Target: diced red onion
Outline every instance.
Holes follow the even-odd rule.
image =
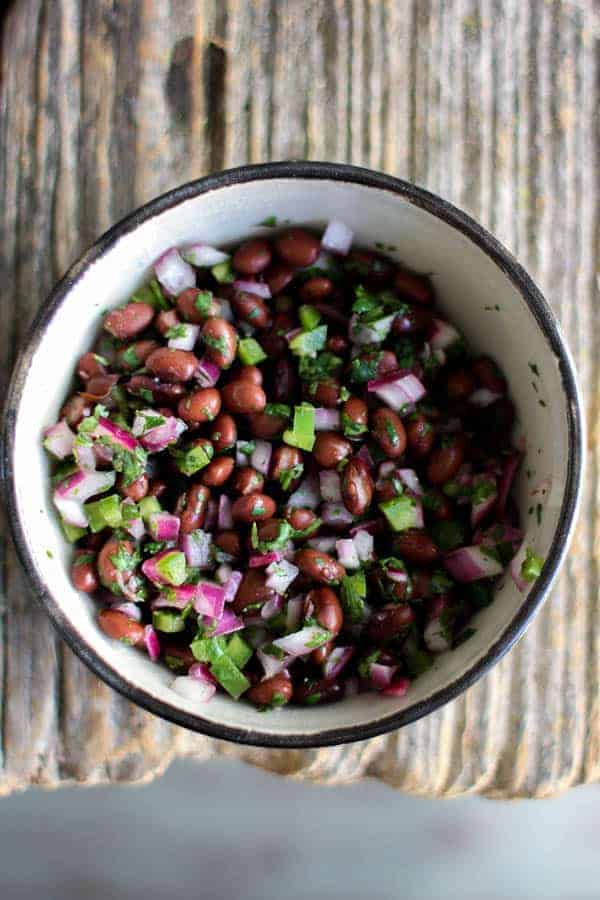
[[[398,667],[394,665],[388,665],[377,663],[371,663],[369,670],[369,679],[372,685],[378,690],[383,690],[389,687],[396,672]]]
[[[272,452],[272,445],[268,441],[257,439],[255,442],[255,448],[250,457],[251,465],[260,473],[266,477],[268,475]]]
[[[304,600],[300,595],[289,600],[288,599],[286,611],[286,629],[289,633],[295,631],[301,623],[304,604]]]
[[[195,377],[202,387],[212,387],[216,385],[220,377],[221,371],[207,356],[202,356],[196,370]]]
[[[392,474],[396,471],[396,463],[392,460],[386,460],[379,464],[378,471],[378,483],[386,480],[390,478]]]
[[[396,372],[391,374],[368,382],[368,391],[374,393],[393,410],[400,411],[409,404],[416,403],[426,395],[426,387],[412,374],[398,375]]]
[[[497,491],[495,490],[491,495],[480,502],[472,505],[470,520],[472,528],[475,528],[481,524],[484,520],[492,511],[496,505],[498,496]],[[483,476],[482,480],[488,481],[488,476]],[[473,481],[477,484],[477,476]]]
[[[170,583],[163,576],[158,568],[158,564],[162,558],[173,552],[173,549],[168,548],[158,552],[158,553],[144,561],[141,566],[143,574],[156,585],[166,585]],[[178,588],[173,588],[173,590],[180,590],[182,586]]]
[[[124,521],[123,526],[124,528],[134,539],[139,540],[143,537],[146,532],[145,526],[142,519],[139,515],[135,518]],[[135,506],[134,502],[129,498],[125,498],[123,501],[123,505],[133,507]]]
[[[165,511],[151,513],[148,518],[148,523],[150,534],[158,541],[177,541],[179,536],[180,522],[180,518]]]
[[[227,564],[221,564],[216,570],[215,574],[215,578],[218,583],[222,585],[225,585],[229,579],[233,571],[232,567]]]
[[[417,474],[413,469],[402,468],[395,471],[399,479],[405,487],[409,489],[415,496],[423,496],[423,490]]]
[[[186,562],[188,566],[202,569],[209,568],[211,563],[212,534],[199,529],[190,533],[181,535],[181,547],[186,557]]]
[[[82,504],[93,496],[104,492],[114,485],[117,474],[113,471],[90,471],[78,470],[56,486],[53,496],[53,500],[61,515],[66,523],[80,527],[87,527],[87,518]]]
[[[103,465],[112,463],[114,454],[112,448],[96,442],[93,447],[94,456],[97,464]]]
[[[111,604],[111,608],[122,613],[134,621],[141,622],[142,618],[142,613],[140,608],[133,602],[127,601],[121,602]]]
[[[294,658],[289,656],[284,655],[281,659],[261,649],[257,649],[257,657],[263,667],[265,675],[265,678],[269,678],[285,670],[292,663]]]
[[[221,494],[219,500],[217,522],[217,526],[219,530],[228,530],[233,528],[232,505],[230,498],[226,494]]]
[[[224,594],[224,602],[228,603],[234,600],[240,585],[243,579],[242,573],[234,570],[230,573],[229,577],[223,586]]]
[[[374,558],[374,538],[367,530],[360,528],[352,537],[355,548],[360,562],[371,562]]]
[[[203,616],[203,624],[210,629],[210,633],[212,637],[230,634],[236,631],[242,630],[245,626],[244,621],[233,613],[230,609],[225,609],[218,620],[208,616]]]
[[[229,254],[209,245],[202,243],[196,243],[182,250],[183,259],[195,266],[199,268],[211,268],[229,259]]]
[[[264,553],[255,553],[250,555],[248,564],[250,568],[256,568],[265,567],[271,564],[271,563],[280,561],[283,557],[279,551],[271,551]]]
[[[84,444],[75,443],[73,449],[73,453],[76,461],[79,468],[88,471],[92,471],[96,469],[97,459],[95,451],[95,448],[101,445],[93,445],[88,443]]]
[[[223,614],[225,599],[225,589],[219,585],[206,581],[200,581],[196,587],[196,596],[194,602],[194,608],[196,612],[214,619],[220,619]]]
[[[209,667],[206,663],[199,662],[195,662],[188,668],[188,676],[202,682],[205,682],[209,684],[216,684],[216,680],[212,674]]]
[[[345,569],[358,569],[360,566],[360,562],[354,542],[352,538],[337,540],[336,543],[336,550],[339,561]]]
[[[176,297],[185,290],[196,286],[196,276],[192,267],[181,256],[176,248],[170,248],[156,261],[154,268],[156,277],[166,292],[172,296]]]
[[[144,642],[150,659],[155,662],[160,658],[160,643],[156,632],[152,625],[149,624],[144,627]]]
[[[422,504],[419,498],[414,496],[409,491],[405,491],[406,495],[411,497],[413,501],[413,520],[414,522],[413,527],[418,528],[424,528],[424,513]]]
[[[308,546],[321,552],[330,553],[334,550],[337,539],[335,536],[320,536],[313,538],[309,538],[307,542]]]
[[[522,455],[517,452],[506,457],[504,461],[498,487],[498,497],[497,504],[499,517],[505,515],[506,504],[511,488],[522,459]]]
[[[75,436],[64,419],[54,425],[50,426],[44,430],[44,435],[43,446],[58,459],[64,459],[73,453],[73,449]]]
[[[188,351],[192,351],[197,341],[201,326],[189,323],[183,323],[177,326],[177,329],[186,332],[180,336],[168,339],[168,348],[177,349]]]
[[[299,631],[275,640],[272,643],[286,654],[292,657],[296,657],[309,654],[318,644],[319,639],[323,637],[326,633],[323,629],[317,626],[307,626]]]
[[[388,566],[386,570],[387,578],[391,581],[395,583],[408,583],[408,575],[406,571],[402,569],[394,568]]]
[[[425,627],[423,636],[425,645],[429,651],[436,654],[445,652],[451,648],[451,636],[438,615],[427,623]]]
[[[344,256],[348,254],[353,241],[354,235],[351,229],[341,221],[333,219],[328,224],[322,238],[321,243],[322,248],[327,251]]]
[[[366,444],[363,444],[360,449],[356,455],[356,457],[362,459],[372,471],[373,467],[374,469],[375,464],[373,459],[368,449]]]
[[[321,517],[324,524],[336,527],[340,527],[346,525],[351,525],[354,520],[352,515],[342,503],[324,503],[321,509]]]
[[[522,564],[526,557],[526,548],[524,544],[519,549],[509,564],[509,572],[511,577],[517,588],[521,593],[525,593],[531,585],[531,583],[525,580],[521,573]]]
[[[325,679],[334,679],[338,677],[354,654],[354,646],[340,646],[334,648],[331,652],[325,663],[323,672]]]
[[[382,695],[392,697],[403,697],[407,692],[410,686],[410,680],[403,676],[393,679],[389,686],[381,691]]]
[[[174,608],[182,610],[195,602],[197,594],[197,585],[185,584],[177,587],[169,587],[168,594],[159,594],[151,603],[151,609],[162,608]]]
[[[217,501],[212,497],[208,500],[204,523],[204,529],[207,531],[212,531],[215,527],[217,523],[218,509]]]
[[[497,400],[501,398],[502,394],[495,393],[486,388],[479,388],[470,395],[468,399],[469,403],[480,408],[484,408],[490,405]]]
[[[278,562],[271,563],[266,570],[267,577],[266,580],[266,587],[278,594],[285,594],[290,585],[295,579],[300,571],[295,565],[283,559]]]
[[[235,290],[256,295],[264,299],[271,299],[271,292],[268,284],[256,281],[244,280],[240,280],[233,281],[233,287]]]
[[[444,350],[461,340],[461,335],[454,326],[447,322],[436,318],[433,321],[433,325],[430,340],[431,347],[435,350]]]
[[[460,582],[465,583],[481,579],[494,577],[502,573],[503,569],[500,563],[483,552],[480,546],[469,546],[460,548],[445,555],[444,560],[444,566],[454,579]]]
[[[388,315],[368,324],[361,323],[358,316],[355,314],[351,317],[350,324],[350,336],[352,341],[356,344],[364,345],[374,343],[381,343],[388,336],[395,318],[395,314]]]
[[[355,526],[352,527],[349,532],[350,536],[354,537],[359,531],[365,531],[372,535],[378,534],[382,531],[384,524],[382,519],[376,519],[361,522]]]
[[[287,504],[291,509],[298,508],[309,508],[315,510],[321,501],[319,487],[319,483],[315,475],[309,475],[303,479],[297,489],[291,495]]]
[[[216,685],[187,676],[178,676],[171,684],[171,689],[184,698],[193,702],[202,703],[208,702],[212,698],[216,691]]]
[[[334,470],[326,470],[324,469],[319,472],[319,478],[320,492],[323,500],[327,502],[340,503],[342,499],[340,474]]]
[[[105,437],[109,439],[110,443],[129,452],[134,452],[139,445],[135,437],[127,431],[126,431],[107,418],[101,417],[93,433],[93,437]]]
[[[340,429],[341,418],[339,410],[319,407],[315,408],[314,425],[316,431],[335,431]]]
[[[261,616],[265,621],[280,613],[283,607],[283,596],[276,594],[269,598],[263,605],[261,609]]]

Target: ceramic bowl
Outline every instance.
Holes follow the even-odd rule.
[[[111,229],[70,269],[43,306],[17,362],[7,400],[3,464],[9,512],[16,545],[31,584],[64,640],[104,681],[141,706],[170,721],[213,736],[256,745],[298,748],[360,740],[401,727],[440,707],[474,683],[517,641],[544,600],[565,554],[576,511],[582,470],[582,416],[572,361],[552,311],[528,275],[498,241],[464,213],[423,189],[383,174],[339,164],[296,162],[249,166],[212,175],[176,189],[142,207]],[[414,682],[404,699],[382,698],[366,693],[323,707],[287,708],[268,714],[219,694],[207,705],[195,706],[171,690],[172,673],[141,653],[106,638],[96,625],[94,603],[72,587],[69,577],[70,547],[64,542],[49,496],[49,464],[40,442],[41,427],[54,422],[71,383],[76,359],[90,346],[98,330],[103,311],[123,302],[150,274],[153,262],[169,247],[199,240],[219,245],[269,231],[257,224],[269,217],[322,229],[330,217],[347,222],[360,246],[393,245],[392,258],[431,275],[443,312],[460,328],[474,348],[495,358],[507,375],[518,416],[517,435],[527,452],[516,486],[527,544],[546,559],[541,575],[524,595],[505,577],[493,604],[474,617],[475,634],[457,649],[436,658],[435,666]],[[528,510],[540,504],[539,514],[528,515]]]

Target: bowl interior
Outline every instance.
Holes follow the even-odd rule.
[[[328,733],[351,728],[382,728],[382,721],[403,710],[423,709],[421,704],[478,666],[518,614],[525,599],[506,577],[492,606],[479,613],[474,621],[475,635],[454,651],[437,657],[434,667],[417,680],[402,700],[360,695],[337,705],[303,709],[289,708],[266,715],[220,695],[199,709],[170,690],[171,674],[140,653],[105,638],[94,622],[94,603],[73,589],[68,576],[71,549],[65,544],[49,497],[49,463],[40,445],[41,428],[54,422],[72,379],[75,361],[90,345],[99,328],[102,312],[124,301],[150,274],[153,261],[168,247],[200,240],[217,245],[270,231],[257,225],[269,216],[322,228],[329,218],[340,218],[354,230],[357,242],[364,246],[393,245],[390,256],[432,276],[443,312],[460,327],[473,347],[494,357],[507,374],[518,413],[518,431],[528,452],[517,485],[526,544],[547,558],[558,525],[567,477],[568,449],[568,403],[557,358],[532,311],[527,306],[510,276],[461,230],[406,197],[386,189],[330,178],[279,177],[227,185],[184,199],[114,236],[89,267],[70,272],[75,281],[25,354],[21,402],[15,426],[13,468],[16,503],[26,551],[38,580],[47,587],[47,602],[55,618],[71,632],[81,653],[98,666],[98,658],[104,662],[103,674],[115,684],[116,675],[145,703],[162,702],[161,712],[173,717],[183,712],[199,718],[180,720],[202,729],[226,726],[226,735],[259,742],[322,742]]]

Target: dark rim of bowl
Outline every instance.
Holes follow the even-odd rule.
[[[515,644],[540,606],[564,557],[576,510],[582,473],[582,447],[583,419],[573,363],[561,336],[554,314],[529,275],[505,248],[472,218],[446,201],[422,188],[388,175],[359,167],[325,162],[292,161],[243,166],[213,174],[171,190],[134,211],[100,237],[68,271],[54,289],[34,320],[14,370],[8,393],[4,416],[4,437],[1,462],[9,519],[18,555],[35,592],[61,636],[78,656],[102,679],[126,697],[151,712],[178,725],[213,737],[256,746],[284,748],[308,748],[328,746],[367,739],[400,728],[432,712],[456,697],[473,684]],[[565,487],[557,529],[542,572],[519,610],[485,654],[462,675],[427,698],[400,711],[361,725],[281,735],[213,723],[197,715],[187,713],[135,686],[102,659],[73,627],[37,573],[20,519],[13,480],[14,431],[22,391],[29,365],[50,321],[63,300],[88,267],[109,251],[118,240],[151,218],[193,197],[233,185],[275,178],[294,178],[341,181],[392,192],[428,212],[465,235],[492,259],[514,284],[535,318],[558,363],[566,398],[568,425],[568,457]]]

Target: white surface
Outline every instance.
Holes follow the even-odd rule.
[[[338,705],[300,709],[288,708],[266,716],[246,705],[219,695],[201,711],[169,689],[170,672],[149,662],[143,655],[106,638],[95,625],[93,603],[73,590],[68,577],[69,547],[65,545],[49,500],[47,459],[40,446],[40,427],[54,422],[68,389],[76,359],[90,345],[99,326],[101,312],[124,301],[150,273],[152,262],[170,246],[205,240],[220,245],[260,231],[255,225],[269,215],[322,227],[329,218],[338,217],[354,229],[357,244],[392,243],[399,249],[392,255],[419,270],[431,272],[444,311],[461,328],[474,347],[495,357],[508,376],[528,452],[519,480],[519,497],[527,530],[525,542],[546,557],[556,527],[566,474],[566,403],[557,366],[534,319],[508,278],[467,237],[391,192],[337,182],[281,179],[228,187],[199,196],[165,212],[119,240],[77,283],[51,322],[28,372],[16,434],[15,478],[22,520],[27,523],[27,539],[39,574],[86,643],[135,686],[172,705],[234,727],[282,735],[300,731],[308,733],[370,722],[421,700],[463,674],[481,658],[500,635],[524,600],[508,578],[494,604],[476,618],[477,634],[457,650],[439,658],[435,667],[417,680],[408,695],[401,700],[359,696]],[[544,507],[541,526],[527,512],[532,486],[546,484],[549,492],[534,499]],[[539,394],[532,389],[531,361],[540,368]],[[524,472],[528,467],[535,472],[529,483]]]

